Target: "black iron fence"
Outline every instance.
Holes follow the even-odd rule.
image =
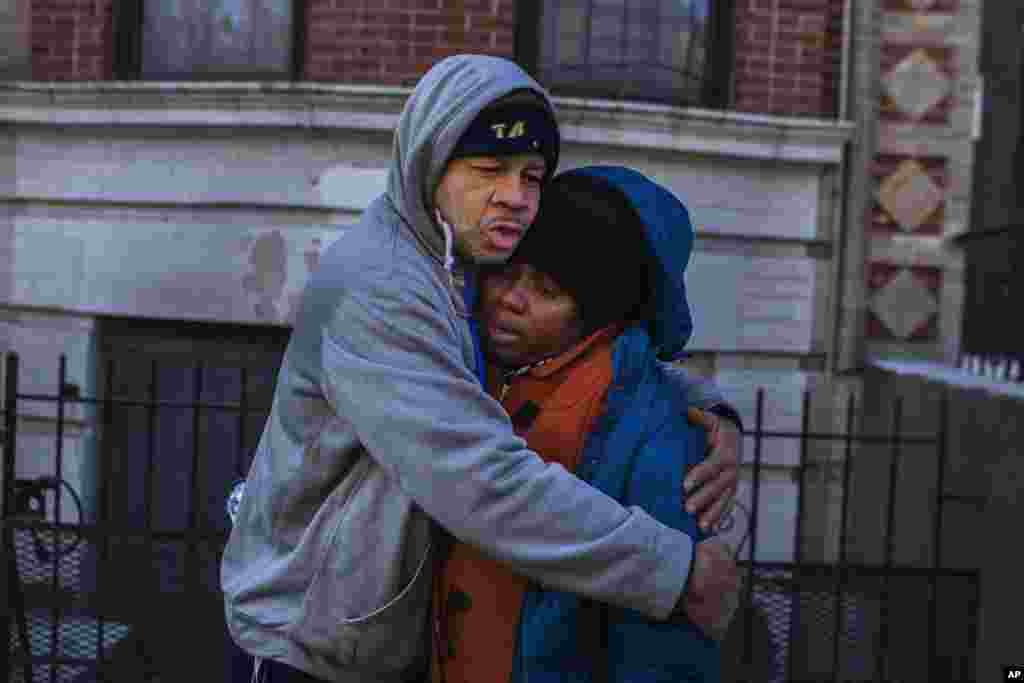
[[[234,383],[240,388],[238,401],[209,400],[210,369],[199,363],[183,388],[184,399],[167,400],[156,361],[151,364],[145,396],[118,394],[115,363],[105,364],[100,397],[83,397],[68,383],[65,359],[60,360],[58,388],[54,393],[26,393],[19,390],[19,358],[9,353],[5,364],[3,541],[8,610],[1,616],[10,640],[0,660],[0,682],[169,681],[198,675],[208,680],[228,680],[231,646],[224,622],[219,586],[219,559],[229,529],[224,504],[228,488],[247,470],[254,423],[262,426],[268,407],[248,405],[247,370],[240,368]],[[25,415],[41,415],[54,426],[51,445],[21,443]],[[79,433],[76,468],[80,491],[70,483],[67,468],[68,429],[84,423],[95,425],[92,437]],[[28,478],[17,474],[26,469],[43,473]],[[230,447],[223,435],[232,434]]]
[[[981,585],[978,569],[943,568],[943,507],[956,497],[948,494],[944,481],[947,463],[948,394],[942,394],[935,435],[909,435],[903,432],[903,402],[895,399],[888,434],[857,434],[857,398],[851,393],[846,402],[844,429],[837,433],[811,430],[811,393],[804,391],[800,431],[765,430],[764,390],[759,388],[752,431],[751,502],[747,515],[749,530],[737,553],[747,573],[743,608],[725,643],[723,681],[974,681]],[[764,442],[777,439],[799,441],[799,460],[792,473],[796,483],[797,511],[793,562],[757,561]],[[914,449],[915,456],[936,458],[930,526],[916,531],[930,536],[930,560],[907,565],[894,562],[897,496],[905,450]],[[805,557],[808,478],[817,471],[820,481],[837,483],[840,493],[838,529],[834,556],[822,562]],[[851,539],[851,490],[858,496],[870,491],[872,498],[859,500],[860,507],[880,507],[884,516],[881,554],[864,552],[863,538]],[[857,464],[881,457],[888,473],[866,485],[850,486]],[[808,457],[814,445],[829,447],[831,457]],[[851,560],[852,551],[857,551],[858,561]],[[874,554],[872,563],[862,560]]]
[[[0,652],[0,681],[170,681],[198,675],[207,680],[228,680],[232,648],[224,626],[218,564],[229,527],[224,502],[232,483],[244,472],[268,406],[251,402],[246,369],[239,369],[231,384],[239,390],[236,401],[210,400],[207,371],[196,363],[184,400],[161,399],[159,367],[153,362],[145,396],[119,395],[113,361],[103,367],[100,396],[85,397],[68,384],[65,360],[60,359],[58,391],[51,394],[20,391],[18,356],[9,353],[5,365],[3,455],[4,486],[3,527],[5,609],[2,620],[10,641]],[[938,420],[938,434],[904,434],[901,405],[897,400],[886,435],[858,434],[855,397],[846,402],[844,429],[815,431],[811,424],[811,395],[804,392],[801,429],[788,431],[766,429],[764,391],[759,389],[754,417],[745,436],[754,443],[748,462],[750,492],[734,522],[744,527],[736,553],[747,574],[742,607],[723,645],[723,681],[974,681],[980,573],[973,569],[944,568],[941,564],[946,461],[945,419]],[[764,473],[779,466],[765,460],[764,447],[775,440],[796,440],[800,459],[790,468],[797,498],[792,561],[764,561],[761,552]],[[930,526],[916,531],[931,538],[929,562],[896,562],[897,485],[907,452],[937,460]],[[833,554],[810,551],[808,541],[822,534],[822,505],[808,503],[808,494],[832,487],[841,493]],[[859,508],[878,507],[884,520],[880,555],[867,562],[851,501]],[[53,431],[19,444],[25,415],[42,406]],[[79,434],[74,486],[67,471],[66,436],[70,424],[92,438]],[[870,486],[850,484],[859,461],[881,463],[888,476],[872,475]]]

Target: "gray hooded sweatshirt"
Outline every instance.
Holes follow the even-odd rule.
[[[681,594],[691,563],[692,542],[684,533],[663,525],[639,508],[626,508],[554,464],[546,464],[516,436],[501,405],[486,394],[475,375],[475,355],[462,293],[455,285],[466,265],[453,258],[451,238],[431,219],[433,195],[455,143],[484,106],[515,90],[530,88],[551,104],[538,84],[510,61],[482,56],[458,56],[440,62],[421,80],[404,108],[397,128],[387,191],[368,208],[358,223],[326,251],[305,292],[278,378],[272,410],[256,452],[236,522],[222,559],[222,581],[229,629],[236,642],[254,656],[275,659],[331,682],[383,682],[412,680],[427,662],[431,579],[437,524],[541,584],[665,619]],[[721,400],[707,386],[693,385],[691,404],[709,404]]]

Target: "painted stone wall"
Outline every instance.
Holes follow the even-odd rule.
[[[374,143],[363,136],[341,135],[313,141],[303,133],[273,135],[236,131],[207,132],[151,129],[129,133],[72,128],[24,131],[19,138],[17,193],[27,201],[15,220],[15,282],[10,302],[16,305],[45,306],[92,314],[283,324],[289,321],[293,304],[319,254],[365,206],[368,197],[379,193],[379,173],[357,165],[384,166],[389,149],[384,138]],[[352,169],[344,186],[334,179],[342,168]],[[375,187],[362,187],[360,177],[372,176]]]
[[[18,133],[16,194],[22,201],[14,216],[12,283],[8,302],[13,305],[61,308],[83,313],[287,324],[294,299],[323,249],[383,190],[390,151],[390,136],[339,131],[315,136],[299,131],[278,134],[230,129],[184,130],[172,127],[127,130],[57,127],[22,129]],[[667,185],[687,202],[702,236],[689,275],[700,323],[692,345],[695,352],[824,354],[824,339],[815,326],[828,281],[818,255],[806,246],[830,232],[820,224],[822,186],[832,182],[819,164],[755,160],[726,161],[704,156],[650,155],[640,150],[569,146],[564,168],[592,162],[634,166]]]

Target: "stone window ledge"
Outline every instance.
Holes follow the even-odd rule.
[[[20,82],[0,83],[0,122],[51,125],[251,127],[329,129],[392,132],[410,88],[287,82],[219,83],[197,82],[78,82]],[[564,139],[570,143],[669,150],[712,156],[834,165],[841,160],[843,144],[852,136],[853,123],[805,118],[791,118],[605,100],[556,98]]]

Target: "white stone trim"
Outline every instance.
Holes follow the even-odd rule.
[[[0,84],[0,122],[59,125],[208,126],[314,128],[392,131],[411,88],[310,83],[266,82],[83,82],[75,83],[18,81]],[[630,102],[573,98],[555,98],[565,142],[635,148],[652,148],[727,157],[836,165],[841,161],[843,144],[853,135],[853,122],[781,117]]]
[[[627,147],[650,148],[737,158],[829,164],[837,164],[841,161],[843,144],[852,137],[853,123],[806,118],[794,118],[639,103],[567,98],[556,98],[564,137],[569,142]]]

